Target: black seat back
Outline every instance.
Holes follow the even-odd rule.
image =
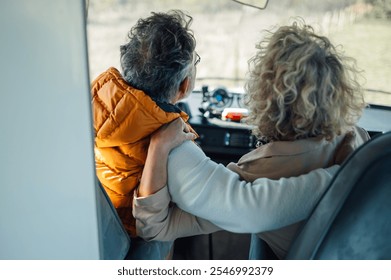
[[[126,231],[111,201],[103,187],[98,180],[97,184],[98,212],[100,240],[101,259],[110,260],[123,260],[127,255],[131,245],[131,241],[129,236]]]
[[[356,150],[342,166],[331,183],[328,189],[316,207],[292,246],[286,258],[289,259],[391,259],[391,132],[377,136]]]

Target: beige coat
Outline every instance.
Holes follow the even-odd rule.
[[[309,172],[318,168],[326,168],[336,164],[342,164],[345,159],[358,147],[370,138],[366,131],[358,127],[354,127],[352,132],[345,135],[335,137],[332,141],[328,141],[320,137],[289,142],[273,142],[260,147],[242,157],[237,164],[230,163],[227,167],[240,175],[243,180],[251,182],[260,177],[266,177],[272,179],[278,179],[282,177],[287,177],[298,176]],[[257,235],[267,243],[278,257],[283,258],[286,254],[292,242],[304,222],[300,222],[277,230],[260,233]]]

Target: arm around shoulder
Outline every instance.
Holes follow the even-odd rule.
[[[318,169],[300,177],[285,178],[274,180],[263,178],[258,179],[251,183],[240,181],[239,176],[225,167],[210,160],[194,143],[187,142],[171,152],[168,163],[168,185],[172,200],[182,209],[194,215],[210,221],[214,224],[228,231],[243,233],[256,233],[280,228],[307,218],[310,212],[331,181],[333,174],[335,170]]]
[[[136,219],[137,234],[141,237],[147,240],[172,241],[178,238],[195,235],[211,233],[222,229],[207,221],[187,213],[175,206],[169,207],[170,197],[166,186],[161,189],[161,190],[147,197],[138,197],[136,191],[133,203],[133,214]]]

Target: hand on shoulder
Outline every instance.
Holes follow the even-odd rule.
[[[194,133],[190,132],[188,127],[182,118],[178,118],[173,121],[167,124],[162,126],[161,128],[151,135],[150,146],[157,147],[161,150],[165,151],[168,153],[174,148],[178,146],[184,142],[188,140],[193,140],[197,137]]]

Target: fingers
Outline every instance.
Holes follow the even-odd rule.
[[[174,139],[177,141],[182,142],[188,140],[192,140],[196,139],[197,136],[193,133],[191,131],[189,126],[184,122],[182,118],[178,118],[167,124],[162,126],[159,130],[155,132],[153,136],[156,138],[161,138],[166,140],[164,141],[168,141],[168,139]]]
[[[179,118],[178,118],[173,121],[172,122],[173,126],[174,124],[176,128],[177,127],[178,130],[183,131],[186,133],[189,133],[190,132],[190,128],[189,127],[180,116]]]
[[[182,144],[183,142],[196,139],[196,134],[190,132],[190,127],[180,118],[174,120],[170,123],[163,126],[154,133],[151,136],[150,144],[150,148],[156,146],[165,151],[170,151],[174,148]]]
[[[192,140],[196,139],[197,136],[193,133],[190,131],[190,127],[184,122],[182,118],[181,119],[180,117],[171,122],[175,125],[175,126],[181,133],[176,136],[179,137],[179,136],[182,138],[177,138],[180,142],[181,143],[188,140]]]
[[[191,137],[189,140],[194,140],[198,137],[193,133],[190,133]]]
[[[188,125],[184,122],[182,118],[178,118],[177,120],[176,118],[176,121],[181,123],[182,127],[182,130],[185,134],[185,140],[192,140],[196,139],[196,135],[190,131],[190,129],[189,125]]]
[[[190,132],[185,132],[185,141],[188,140],[192,140],[196,139],[196,135],[194,133]]]
[[[182,118],[180,118],[182,123],[183,131],[187,133],[190,132],[189,126],[184,122]]]
[[[181,117],[178,118],[173,121],[174,122],[181,128],[179,129],[185,132],[189,132],[190,130],[188,126],[183,120]]]

